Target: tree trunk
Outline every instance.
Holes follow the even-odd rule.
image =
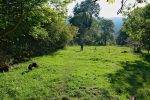
[[[81,45],[81,51],[83,51],[83,43],[81,43],[80,47]]]
[[[106,47],[107,43],[106,43],[107,41],[105,36],[104,42],[105,44],[104,44]]]
[[[134,52],[137,53],[141,53],[141,47],[138,45],[134,45]]]
[[[149,44],[148,51],[148,55],[150,50],[150,46]]]
[[[80,41],[81,51],[83,51],[83,48],[84,44],[83,46],[84,41],[83,43],[84,39],[83,40],[84,36],[84,32],[81,32],[80,35]]]
[[[137,53],[141,53],[141,47],[137,47]]]

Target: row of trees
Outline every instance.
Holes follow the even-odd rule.
[[[66,24],[65,19],[66,21],[65,11],[62,5],[68,3],[67,0],[60,2],[58,2],[54,0],[5,0],[1,2],[0,3],[0,62],[1,60],[0,65],[1,64],[7,61],[7,62],[11,61],[9,60],[14,58],[13,63],[26,57],[28,57],[40,55],[46,53],[52,52],[64,47],[67,43],[73,39],[78,30],[76,27],[69,24]]]

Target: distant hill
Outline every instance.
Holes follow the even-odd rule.
[[[115,37],[118,36],[118,33],[121,28],[121,27],[123,23],[123,17],[111,17],[113,18],[108,18],[110,19],[114,22],[115,26],[115,35],[114,33]]]

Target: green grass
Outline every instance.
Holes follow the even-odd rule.
[[[18,64],[13,66],[9,72],[5,73],[0,73],[0,99],[10,100],[15,99],[20,100],[25,99],[46,100],[44,99],[53,100],[61,100],[61,99],[65,100],[69,99],[74,100],[107,100],[127,100],[132,96],[136,96],[138,100],[150,100],[150,57],[143,57],[137,54],[133,54],[131,48],[123,47],[108,46],[104,47],[98,47],[95,51],[95,47],[89,46],[85,47],[84,51],[80,52],[80,47],[75,46],[73,47],[68,47],[64,50],[61,50],[53,54],[33,58],[27,62]],[[37,62],[39,64],[39,68],[36,68],[29,72],[27,70],[28,65],[33,62]],[[126,49],[127,53],[120,53]]]

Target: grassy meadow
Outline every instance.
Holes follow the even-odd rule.
[[[131,96],[135,96],[137,100],[150,100],[150,56],[143,56],[132,53],[132,49],[127,47],[105,46],[100,46],[95,48],[94,46],[86,46],[81,53],[79,46],[73,46],[71,47],[67,47],[63,50],[60,50],[52,54],[42,56],[33,58],[26,62],[14,65],[9,72],[4,73],[0,73],[0,100],[43,100],[129,100]],[[36,62],[39,64],[39,68],[35,68],[31,71],[28,71],[27,67],[31,62]],[[126,49],[127,53],[120,53]]]

